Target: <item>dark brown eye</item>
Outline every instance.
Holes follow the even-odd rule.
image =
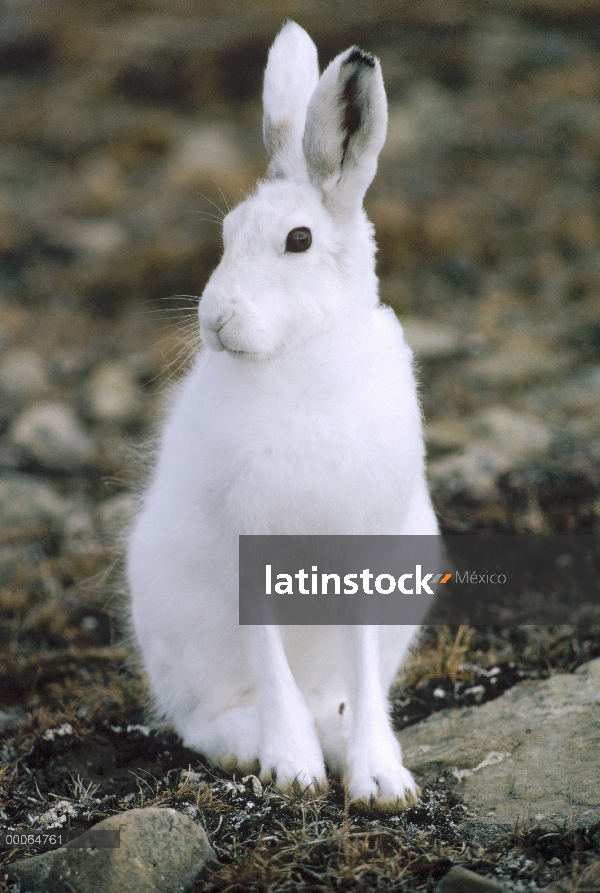
[[[298,227],[289,232],[286,241],[286,251],[288,252],[297,253],[306,251],[310,247],[312,240],[311,231],[306,227]]]

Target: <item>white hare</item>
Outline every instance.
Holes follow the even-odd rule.
[[[392,310],[379,305],[372,228],[361,206],[387,132],[387,106],[379,61],[354,46],[337,57],[319,78],[316,48],[304,29],[288,21],[271,47],[264,82],[264,138],[270,161],[266,180],[223,220],[224,253],[203,294],[199,314],[204,348],[178,389],[162,434],[155,470],[129,544],[128,567],[133,624],[158,709],[188,745],[221,766],[260,767],[262,779],[275,779],[279,786],[326,786],[325,762],[333,772],[346,771],[350,798],[400,806],[416,801],[417,788],[403,761],[388,715],[387,692],[417,627],[238,626],[237,555],[239,534],[434,534],[438,531],[425,480],[422,426],[410,351]]]

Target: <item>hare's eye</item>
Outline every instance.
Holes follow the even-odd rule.
[[[310,247],[312,240],[310,228],[304,227],[294,229],[288,233],[286,241],[286,251],[295,253],[304,252]]]

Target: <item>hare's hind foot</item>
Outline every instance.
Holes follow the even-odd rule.
[[[239,774],[250,776],[258,776],[260,763],[257,758],[251,761],[242,761],[233,753],[211,760],[212,765],[220,767],[226,772],[231,773],[235,771]]]
[[[191,716],[182,731],[182,737],[186,746],[203,754],[211,763],[228,771],[238,770],[244,773],[258,775],[263,783],[275,783],[279,789],[285,792],[325,792],[328,788],[322,751],[314,728],[306,710],[305,723],[300,722],[302,711],[296,717],[296,727],[286,735],[283,728],[269,730],[271,734],[265,735],[267,743],[261,747],[258,710],[254,705],[227,709],[216,718],[208,719],[205,713],[198,711]]]
[[[411,774],[402,764],[400,745],[390,728],[382,727],[378,736],[371,735],[354,742],[354,747],[350,746],[348,757],[348,795],[351,802],[384,811],[396,811],[404,809],[417,803],[420,791]]]
[[[257,709],[252,706],[230,708],[226,710],[215,719],[209,720],[203,712],[198,711],[187,721],[182,733],[185,746],[201,753],[209,759],[212,764],[217,765],[228,771],[236,769],[251,774],[257,774],[259,763],[259,725]]]
[[[323,757],[317,741],[314,741],[315,747],[305,750],[298,749],[294,747],[286,748],[277,748],[277,752],[272,748],[262,756],[260,779],[263,783],[273,783],[283,792],[297,792],[323,793],[328,790],[329,786],[325,772],[325,767]]]
[[[413,779],[411,773],[400,764],[380,765],[376,772],[362,772],[350,780],[348,792],[350,801],[358,806],[362,805],[384,811],[399,811],[416,804],[420,795],[420,791]]]
[[[294,723],[277,722],[265,732],[263,748],[261,755],[261,781],[275,783],[282,791],[325,791],[328,787],[323,754],[313,721],[307,709],[299,709],[293,718]]]
[[[365,812],[397,813],[417,804],[421,794],[421,790],[414,782],[410,773],[404,767],[400,767],[402,772],[395,771],[375,778],[365,779],[359,788],[355,786],[353,796],[349,789],[350,807],[351,812],[361,813]],[[357,789],[362,792],[356,797]]]
[[[286,780],[280,783],[276,779],[273,772],[269,773],[261,773],[260,778],[264,784],[272,784],[274,788],[283,794],[288,795],[295,795],[306,796],[310,798],[317,797],[327,794],[330,789],[329,781],[326,776],[322,779],[318,780],[314,778],[307,784],[304,782],[300,781],[300,775],[290,782]]]
[[[349,810],[351,814],[397,814],[417,804],[421,795],[421,791],[419,787],[415,785],[415,792],[406,791],[404,797],[388,800],[384,800],[372,795],[369,799],[365,798],[356,798],[349,801]]]
[[[368,799],[364,798],[357,798],[350,800],[349,807],[350,813],[355,814],[373,813],[388,814],[396,814],[418,803],[421,793],[420,787],[415,786],[415,791],[406,791],[404,796],[397,799],[383,800],[376,796],[373,796]]]

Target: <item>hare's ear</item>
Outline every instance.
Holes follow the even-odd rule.
[[[319,79],[317,49],[308,34],[294,22],[288,20],[275,40],[270,50],[264,77],[263,100],[263,134],[265,146],[270,159],[268,174],[270,178],[281,177],[306,179],[306,166],[302,150],[302,138],[305,126],[307,105]]]
[[[364,195],[376,172],[378,155],[384,143],[387,129],[387,104],[379,60],[356,47],[352,47],[334,59],[323,73],[309,103],[303,146],[311,182],[322,191],[324,203],[334,213],[351,214],[361,207]]]

